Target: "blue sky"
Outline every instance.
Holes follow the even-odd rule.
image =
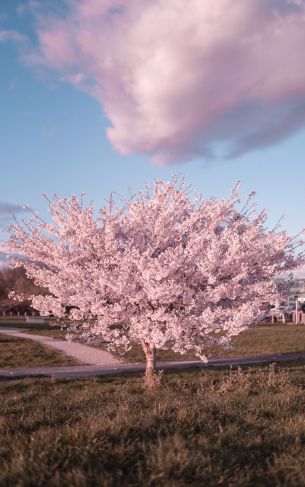
[[[243,196],[254,189],[257,193],[256,200],[259,208],[267,208],[270,224],[274,224],[281,216],[285,217],[283,225],[290,232],[295,234],[305,227],[304,207],[305,191],[305,130],[300,127],[295,133],[271,146],[245,153],[241,157],[224,161],[207,161],[203,155],[179,164],[168,164],[162,167],[152,163],[147,154],[120,155],[106,137],[105,128],[110,124],[98,100],[64,80],[60,75],[42,71],[25,63],[23,57],[23,46],[14,42],[0,42],[0,58],[1,62],[0,81],[0,165],[2,178],[0,202],[16,205],[27,203],[45,217],[47,208],[41,194],[46,192],[50,195],[57,193],[67,196],[84,192],[99,206],[112,190],[127,196],[128,188],[138,190],[147,182],[152,182],[154,178],[167,179],[175,173],[183,174],[196,190],[207,196],[226,197],[237,180],[241,180]],[[28,36],[35,44],[34,19],[29,13],[16,14],[20,2],[8,0],[0,3],[0,30],[12,30]]]

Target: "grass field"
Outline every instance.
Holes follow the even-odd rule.
[[[34,334],[45,336],[49,336],[58,339],[65,339],[66,335],[67,335],[67,331],[51,327],[46,328],[48,329],[39,329],[31,328],[29,329],[29,333]],[[1,331],[1,326],[0,328],[0,333]]]
[[[213,358],[236,357],[290,352],[305,351],[305,326],[301,325],[259,325],[258,327],[245,331],[238,336],[233,340],[234,350],[225,350],[218,348],[207,350],[208,356]],[[176,354],[171,351],[157,351],[157,359],[161,361],[164,360],[186,360],[199,359],[191,352],[184,355]],[[145,358],[142,350],[140,346],[135,345],[130,351],[125,354],[125,360],[129,362],[144,362]]]
[[[25,324],[26,322],[26,318],[23,316],[13,316],[7,315],[9,316],[0,316],[0,324],[3,323],[14,323],[16,327],[17,324]]]
[[[305,351],[305,325],[292,325],[294,324],[283,325],[261,324],[257,327],[246,331],[242,333],[233,340],[235,347],[233,350],[212,349],[207,350],[208,355],[214,358],[233,357],[237,357],[278,353]],[[45,325],[36,325],[29,328],[31,333],[54,337],[55,338],[65,338],[66,332],[61,330],[57,327]],[[186,360],[199,359],[191,352],[184,355],[176,354],[171,351],[157,351],[157,359],[161,361],[164,360]],[[145,358],[141,347],[135,344],[131,350],[124,355],[124,359],[128,362],[144,362]],[[101,349],[106,349],[106,345],[101,345]]]
[[[77,365],[79,362],[54,349],[44,346],[31,340],[9,336],[0,333],[0,367],[25,367],[46,366]]]
[[[16,327],[17,326],[25,326],[27,325],[26,321],[26,317],[22,316],[0,316],[0,326],[3,325],[7,326],[11,325]],[[47,320],[44,325],[40,325],[36,324],[33,326],[46,326],[47,324]]]
[[[299,487],[305,484],[305,422],[304,418],[305,400],[305,368],[299,366],[275,372],[274,368],[215,372],[211,370],[165,375],[163,382],[156,391],[145,391],[142,379],[136,376],[124,378],[106,378],[66,381],[39,379],[12,381],[1,383],[0,426],[0,487],[84,487],[95,486],[182,487],[186,486],[265,487]]]

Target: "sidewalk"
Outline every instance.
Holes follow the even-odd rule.
[[[4,327],[0,329],[0,333],[15,337],[33,340],[47,346],[52,347],[62,352],[71,357],[72,357],[85,364],[106,366],[110,365],[114,366],[123,362],[110,353],[91,346],[86,345],[76,342],[70,342],[66,340],[58,339],[46,336],[27,333],[17,328],[13,329]]]

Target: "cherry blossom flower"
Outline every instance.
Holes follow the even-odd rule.
[[[193,349],[205,361],[205,350],[211,346],[230,346],[231,338],[259,322],[262,307],[267,304],[277,305],[281,295],[271,278],[296,268],[304,263],[304,255],[299,249],[302,243],[277,227],[273,229],[266,229],[266,211],[257,212],[250,196],[243,208],[239,210],[238,184],[228,199],[221,200],[216,198],[207,199],[195,194],[182,178],[175,177],[169,182],[156,180],[152,188],[148,186],[121,206],[116,206],[113,199],[95,215],[92,205],[84,206],[83,197],[62,198],[58,196],[48,204],[53,223],[44,222],[35,212],[29,222],[17,222],[9,227],[10,236],[8,245],[12,254],[21,256],[12,260],[12,266],[23,265],[35,284],[48,288],[50,295],[31,296],[33,306],[43,315],[53,314],[62,321],[69,314],[69,332],[88,340],[103,340],[109,342],[109,348],[115,347],[124,352],[136,343],[142,345],[147,361],[146,380],[150,380],[154,373],[156,349],[170,349],[181,354]]]

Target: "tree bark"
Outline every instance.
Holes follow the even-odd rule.
[[[141,342],[141,343],[146,359],[146,360],[145,383],[147,387],[152,388],[154,387],[154,378],[156,359],[156,350],[154,345],[144,341]]]

